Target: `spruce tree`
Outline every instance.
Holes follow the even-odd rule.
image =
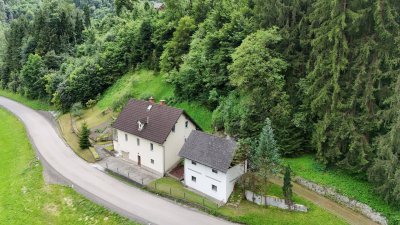
[[[291,174],[292,170],[291,170],[290,166],[286,166],[285,169],[284,179],[283,186],[282,188],[284,197],[286,202],[289,206],[293,204],[293,200],[292,199],[293,195],[292,188],[293,186],[291,182]]]
[[[251,163],[252,169],[256,171],[259,176],[263,178],[265,183],[267,182],[267,178],[272,174],[277,174],[281,160],[279,152],[279,149],[274,136],[274,132],[272,128],[271,122],[269,118],[266,118],[265,125],[262,130],[259,136],[258,143],[254,150],[254,151],[251,157]]]
[[[85,122],[84,124],[83,122],[80,133],[80,137],[79,144],[81,149],[88,149],[91,145],[89,140],[90,130]]]

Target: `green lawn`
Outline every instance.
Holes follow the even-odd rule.
[[[138,99],[142,99],[146,97],[153,96],[156,100],[165,99],[174,99],[174,94],[173,87],[165,81],[162,75],[149,70],[139,70],[141,71],[128,72],[103,94],[97,106],[102,110],[112,107],[115,102],[119,99],[123,99],[123,97],[128,95]],[[189,115],[204,131],[212,132],[211,122],[212,112],[198,103],[194,102],[182,102],[171,105],[173,106],[184,109]]]
[[[115,225],[134,224],[128,220],[97,205],[86,199],[77,193],[72,189],[57,185],[48,185],[44,183],[42,175],[42,167],[35,157],[34,153],[26,135],[24,127],[19,120],[3,109],[0,109],[0,153],[0,218],[1,224],[14,225],[27,224],[31,225],[56,224],[62,225],[67,224],[71,225],[98,224],[111,224]]]
[[[385,215],[389,219],[392,224],[400,224],[400,209],[395,207],[390,206],[381,198],[375,193],[373,185],[366,181],[340,170],[330,169],[325,170],[323,166],[315,161],[313,155],[307,155],[297,158],[286,158],[284,162],[290,164],[295,174],[316,183],[335,188],[340,193],[364,203],[367,204],[377,211]]]
[[[318,207],[312,203],[294,195],[294,201],[297,203],[303,204],[309,207],[309,213],[292,212],[272,207],[262,207],[244,200],[243,199],[237,208],[226,205],[217,209],[215,203],[206,199],[205,203],[209,209],[214,210],[218,214],[228,218],[233,221],[251,225],[272,224],[280,225],[284,224],[297,225],[317,225],[321,224],[328,225],[338,225],[347,224],[341,219]],[[183,198],[183,192],[186,192],[186,199],[197,204],[201,204],[203,197],[184,188],[182,184],[174,179],[170,178],[162,178],[150,184],[147,187],[154,189],[155,182],[157,182],[157,191],[169,195],[171,189],[172,196],[179,198]],[[273,184],[269,184],[268,193],[275,196],[279,197],[283,196],[281,187]],[[238,198],[240,195],[239,191],[232,193],[231,198]]]
[[[54,107],[52,106],[48,103],[44,101],[38,100],[32,100],[25,97],[19,94],[14,93],[3,89],[0,89],[0,96],[3,96],[14,100],[32,108],[36,110],[44,110],[48,111],[50,110],[54,110]]]

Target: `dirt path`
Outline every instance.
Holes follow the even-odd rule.
[[[307,189],[293,182],[293,192],[302,197],[327,210],[333,214],[344,219],[347,223],[354,225],[379,225],[379,224],[360,214],[329,199]],[[270,181],[278,185],[282,185],[282,179],[276,178],[270,179]]]

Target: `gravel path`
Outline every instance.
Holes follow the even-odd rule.
[[[302,197],[327,210],[333,214],[344,219],[347,222],[353,225],[379,225],[379,224],[360,214],[329,199],[324,197],[301,186],[293,182],[293,192]],[[283,185],[282,179],[278,178],[272,178],[268,180],[278,185]]]

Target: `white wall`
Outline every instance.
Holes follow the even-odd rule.
[[[141,165],[150,169],[158,173],[162,176],[164,175],[164,147],[158,144],[136,136],[119,130],[117,129],[118,141],[113,140],[115,150],[121,154],[124,152],[129,152],[129,159],[137,163],[138,163],[138,155],[142,156],[141,157]],[[137,137],[141,141],[139,147],[137,144]],[[150,143],[153,143],[153,150],[150,149]],[[154,164],[150,163],[152,158],[154,160]],[[125,134],[129,137],[126,141]]]
[[[233,190],[235,185],[235,183],[246,171],[247,166],[247,162],[243,162],[245,163],[239,164],[231,168],[227,171],[227,177],[226,194],[226,198],[229,199],[229,197]]]
[[[226,174],[220,171],[219,170],[217,174],[213,172],[211,168],[198,163],[195,165],[193,165],[191,160],[185,158],[185,172],[184,176],[185,180],[185,184],[189,187],[201,192],[213,198],[223,202],[227,202],[226,183]],[[217,191],[212,190],[212,185],[217,185]],[[196,177],[196,182],[192,182],[192,176]]]
[[[183,114],[182,114],[175,125],[175,132],[171,132],[168,137],[165,143],[164,142],[165,150],[165,169],[166,173],[168,171],[179,162],[180,158],[178,154],[182,147],[185,142],[185,138],[187,139],[192,131],[196,129],[196,126]],[[186,129],[185,124],[187,120],[188,122],[188,126]]]

